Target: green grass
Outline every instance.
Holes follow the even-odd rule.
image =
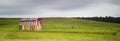
[[[21,19],[13,18],[0,18],[0,41],[120,41],[120,34],[116,35],[117,31],[118,32],[120,33],[120,24],[111,23],[101,22],[94,21],[88,20],[77,19],[71,18],[44,18],[43,21],[43,29],[40,31],[23,31],[19,30],[19,20]]]

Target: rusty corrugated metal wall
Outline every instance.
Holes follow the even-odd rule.
[[[42,28],[42,20],[37,20],[37,19],[34,21],[29,21],[29,18],[28,21],[21,21],[20,24],[20,29],[23,30],[41,30]],[[24,18],[24,20],[25,20],[25,19]]]

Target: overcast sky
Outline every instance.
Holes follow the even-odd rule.
[[[86,17],[91,16],[109,16],[120,17],[120,0],[0,0],[0,17],[79,17],[88,16]]]

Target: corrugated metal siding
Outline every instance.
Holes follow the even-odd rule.
[[[30,18],[26,18],[28,19],[21,19],[20,24],[22,30],[41,30],[42,28],[42,19],[32,18],[34,19]]]

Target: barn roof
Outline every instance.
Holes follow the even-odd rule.
[[[24,18],[19,21],[24,22],[28,22],[35,21],[39,19],[42,19],[40,18]]]

